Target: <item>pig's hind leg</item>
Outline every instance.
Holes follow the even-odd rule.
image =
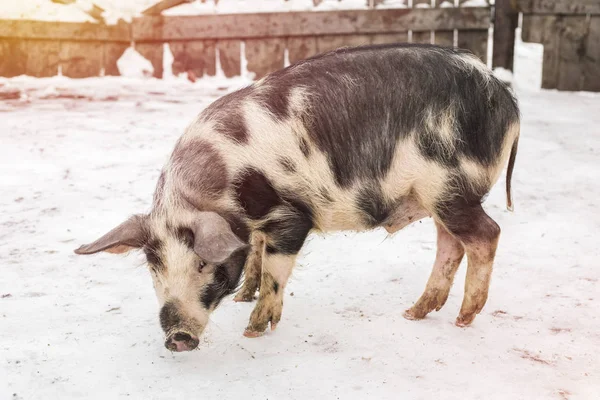
[[[448,297],[454,278],[456,272],[460,264],[465,252],[462,244],[448,232],[444,226],[436,221],[437,237],[437,250],[435,262],[424,292],[416,303],[404,313],[405,318],[412,320],[421,319],[434,310],[439,311],[445,303]]]
[[[257,289],[260,289],[264,246],[264,237],[261,233],[257,233],[253,234],[251,240],[251,252],[246,263],[244,271],[244,281],[242,287],[235,296],[234,301],[239,302],[250,302],[254,300]]]
[[[493,264],[500,234],[500,226],[486,214],[480,204],[465,210],[464,214],[460,213],[447,219],[445,223],[451,233],[455,235],[463,244],[467,252],[468,263],[463,301],[459,315],[456,321],[456,325],[461,326],[469,325],[484,306],[487,300],[491,277]]]
[[[444,202],[438,206],[437,219],[444,225],[448,232],[461,242],[466,251],[468,262],[463,301],[459,315],[456,321],[456,325],[461,326],[469,325],[484,306],[487,301],[494,259],[500,235],[500,228],[496,222],[486,214],[481,205],[481,196],[476,195],[470,196],[457,196]]]

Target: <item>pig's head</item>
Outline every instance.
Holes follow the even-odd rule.
[[[186,351],[195,349],[198,345],[200,336],[207,324],[209,315],[224,297],[233,292],[238,284],[248,252],[248,246],[233,233],[228,222],[216,212],[197,212],[184,224],[167,223],[161,216],[139,215],[132,217],[91,244],[85,245],[74,251],[78,254],[92,254],[102,251],[113,253],[124,253],[134,249],[141,249],[145,252],[160,306],[160,324],[166,335],[165,347],[173,351]]]

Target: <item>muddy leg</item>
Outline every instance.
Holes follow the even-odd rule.
[[[462,242],[466,251],[468,263],[463,301],[459,315],[456,321],[456,326],[468,326],[484,306],[487,300],[493,264],[500,234],[500,229],[496,222],[486,214],[480,204],[469,207],[463,207],[447,212],[442,221],[453,235]]]
[[[255,337],[263,335],[270,321],[271,331],[275,329],[281,318],[282,312],[284,290],[295,263],[295,256],[283,255],[272,255],[266,254],[264,260],[261,286],[258,301],[250,317],[249,323],[244,333],[248,337]]]
[[[262,268],[262,257],[264,246],[264,236],[260,233],[256,233],[252,235],[251,244],[251,252],[246,263],[244,273],[244,281],[242,287],[235,296],[234,301],[239,302],[249,302],[253,301],[257,289],[260,289]]]
[[[416,303],[409,309],[405,311],[404,317],[411,320],[422,319],[430,312],[434,310],[439,311],[443,306],[447,300],[453,281],[456,272],[464,255],[465,251],[462,244],[447,231],[440,223],[436,222],[437,236],[437,252],[435,262],[424,292]]]
[[[270,321],[273,331],[281,318],[283,303],[283,296],[285,287],[295,264],[296,257],[312,227],[311,215],[306,211],[290,207],[283,210],[278,210],[278,216],[273,216],[266,221],[262,229],[265,235],[265,244],[262,256],[263,262],[260,294],[256,305],[250,317],[249,323],[244,333],[246,337],[256,337],[262,335]]]

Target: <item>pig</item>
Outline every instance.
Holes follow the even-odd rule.
[[[160,307],[159,317],[167,349],[180,352],[195,349],[211,314],[225,297],[236,292],[235,301],[253,301],[258,289],[258,298],[244,333],[248,338],[262,335],[270,325],[273,331],[281,320],[285,287],[308,233],[384,228],[391,234],[423,218],[433,218],[437,233],[437,251],[433,268],[422,296],[403,315],[410,320],[419,320],[445,304],[456,272],[465,253],[468,261],[464,297],[455,325],[469,326],[486,302],[501,227],[482,209],[482,202],[508,164],[506,182],[507,207],[512,208],[511,181],[520,133],[520,113],[514,94],[471,52],[429,45],[395,44],[343,48],[303,60],[216,100],[199,114],[178,140],[158,180],[150,213],[134,215],[99,239],[74,251],[78,254],[123,253],[135,249],[144,250]]]

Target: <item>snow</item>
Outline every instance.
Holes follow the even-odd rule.
[[[150,61],[145,58],[132,47],[128,47],[117,62],[117,66],[120,75],[124,77],[137,78],[147,77],[152,76],[154,69]],[[170,65],[172,65],[173,60],[170,60]]]
[[[494,69],[494,75],[503,82],[511,84],[513,80],[513,72],[504,68],[499,67]]]
[[[95,20],[84,11],[90,9],[92,2],[106,11],[101,15],[109,24],[114,24],[120,19],[130,22],[133,17],[139,17],[142,11],[155,4],[158,0],[78,0],[72,4],[66,5],[53,3],[49,0],[27,0],[26,2],[12,1],[0,1],[0,18],[17,19],[29,19],[51,21],[80,22],[94,22]],[[164,11],[163,14],[168,16],[181,15],[224,14],[257,12],[296,11],[321,11],[341,9],[367,9],[367,0],[325,0],[315,7],[312,0],[263,0],[259,1],[249,0],[219,0],[216,5],[214,0],[207,0],[203,2],[197,0],[191,3],[186,3]],[[376,8],[406,8],[407,0],[386,0]]]
[[[489,5],[487,0],[469,0],[461,4],[461,7],[485,7]]]
[[[132,17],[137,16],[145,9],[157,2],[157,0],[79,0],[73,4],[66,5],[54,3],[49,0],[39,0],[11,1],[8,0],[4,1],[0,1],[0,18],[19,19],[29,19],[51,21],[78,22],[96,21],[83,11],[90,9],[92,2],[106,11],[103,16],[109,23],[115,23],[120,18],[130,22]]]
[[[0,161],[0,399],[171,399],[175,398],[394,399],[596,399],[600,389],[600,318],[598,311],[600,278],[598,236],[600,221],[596,200],[600,197],[600,94],[538,90],[540,48],[518,42],[514,85],[522,107],[523,127],[513,184],[516,211],[506,212],[502,177],[484,205],[503,230],[488,303],[471,327],[462,330],[452,324],[461,305],[466,265],[462,265],[445,308],[418,322],[404,320],[401,313],[420,296],[432,267],[436,236],[430,219],[409,227],[390,238],[382,231],[311,236],[302,253],[286,294],[283,318],[276,331],[256,340],[241,336],[253,305],[226,300],[214,314],[198,351],[174,355],[164,348],[152,284],[141,255],[76,257],[71,251],[115,226],[132,213],[148,211],[155,182],[178,137],[199,111],[224,93],[249,83],[247,78],[206,78],[198,80],[112,77],[76,80],[61,77],[0,79],[0,89],[21,90],[21,99],[1,102],[2,138]]]

